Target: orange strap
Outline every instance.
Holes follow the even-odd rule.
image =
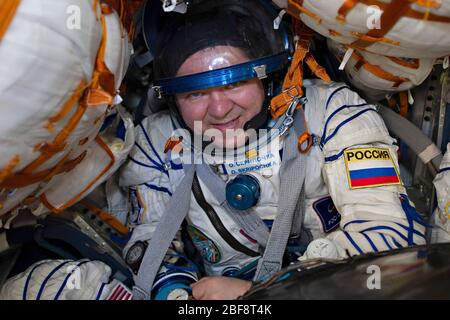
[[[353,32],[355,31],[351,32],[350,33],[350,34],[360,39],[359,40],[359,41],[367,43],[367,45],[379,42],[390,44],[398,46],[400,45],[400,41],[396,41],[383,37],[376,37],[365,34],[358,32]],[[365,49],[363,47],[359,47],[357,43],[355,42],[350,45],[350,46],[361,50]]]
[[[396,100],[393,96],[389,96],[391,97],[387,98],[387,102],[389,107],[390,108],[394,110],[395,110],[396,106]]]
[[[328,30],[331,37],[338,37],[342,36],[342,34],[335,30],[331,29]]]
[[[20,4],[21,0],[4,0],[0,1],[0,41],[2,40],[8,29],[11,23]]]
[[[441,7],[441,2],[436,0],[392,0],[388,3],[378,0],[345,0],[344,2],[338,10],[336,20],[341,23],[345,23],[347,14],[359,3],[369,6],[378,6],[383,13],[380,20],[381,29],[375,29],[371,30],[366,34],[355,33],[354,35],[360,39],[351,44],[351,47],[359,49],[363,49],[371,45],[376,42],[382,42],[399,45],[399,42],[385,38],[385,36],[396,24],[402,17],[407,17],[420,20],[426,20],[430,21],[450,23],[450,17],[440,16],[434,14],[430,12],[429,8],[437,9]],[[411,4],[415,4],[427,8],[426,12],[421,12],[411,8]]]
[[[21,156],[17,155],[11,159],[5,167],[0,170],[0,183],[9,176],[11,175],[14,169],[20,162],[20,157]]]
[[[288,5],[286,9],[287,13],[294,17],[294,18],[299,19],[300,14],[302,13],[310,17],[316,21],[316,23],[321,24],[322,19],[321,18],[321,17],[307,9],[303,7],[303,0],[288,0]]]
[[[331,79],[324,68],[318,64],[314,57],[311,53],[308,53],[305,58],[305,61],[309,68],[313,73],[315,75],[319,78],[327,82],[331,82]]]
[[[386,56],[386,58],[387,58],[395,63],[404,67],[417,70],[420,66],[420,60],[418,59],[410,59],[394,57],[390,56]]]
[[[102,139],[101,137],[97,136],[95,139],[96,143],[109,155],[110,161],[106,167],[78,194],[68,201],[62,206],[58,208],[53,207],[48,201],[44,193],[40,197],[41,202],[50,210],[56,213],[62,212],[63,211],[78,202],[87,191],[102,177],[112,168],[115,162],[115,158],[113,153]]]
[[[313,145],[313,139],[311,134],[307,131],[303,132],[298,138],[297,144],[298,150],[301,154],[305,154],[309,152],[309,151]],[[307,143],[305,147],[303,147],[303,145],[305,142]]]
[[[90,210],[96,214],[101,220],[105,222],[109,225],[115,230],[122,235],[127,235],[129,232],[128,228],[121,223],[120,221],[110,214],[82,199],[81,203],[82,205]]]
[[[345,1],[339,9],[338,12],[338,16],[337,14],[336,20],[340,22],[341,23],[345,23],[347,14],[360,2],[357,0],[345,0]]]
[[[407,91],[401,91],[403,92],[399,92],[400,102],[400,112],[399,112],[401,116],[406,117],[408,110],[408,95]]]
[[[450,17],[443,16],[439,16],[432,13],[428,10],[425,12],[418,11],[413,9],[409,5],[406,11],[403,16],[415,19],[421,20],[425,20],[437,22],[441,22],[450,23]],[[389,3],[378,0],[359,0],[356,2],[364,4],[368,6],[378,6],[381,11],[385,12],[389,10],[396,10],[396,7],[391,7],[392,3],[393,2]],[[405,0],[411,4],[415,4],[428,9],[432,8],[437,9],[441,7],[441,1],[433,0]],[[344,13],[347,15],[348,11]],[[343,12],[345,11],[343,8]]]
[[[442,2],[439,0],[412,0],[410,1],[419,6],[420,6],[428,8],[438,9],[442,6]]]
[[[385,41],[384,37],[395,25],[410,9],[410,5],[409,0],[393,0],[388,4],[386,4],[386,8],[380,18],[380,29],[373,29],[368,32],[365,37],[353,42],[351,46],[357,48],[365,48],[369,46],[374,43],[373,39],[379,39]]]
[[[305,61],[308,66],[317,77],[325,81],[330,82],[331,80],[324,68],[320,66],[309,52],[310,44],[314,35],[314,31],[307,27],[299,21],[295,21],[294,26],[294,34],[298,35],[300,40],[296,44],[296,48],[289,70],[285,76],[282,88],[282,92],[271,100],[271,114],[274,119],[278,118],[286,112],[295,97],[301,97],[303,94],[302,83],[303,85],[303,61]],[[297,109],[301,107],[301,105],[297,105]]]
[[[174,148],[182,142],[182,137],[171,137],[166,141],[164,149],[164,153],[166,153],[169,151],[174,150]]]
[[[402,83],[409,81],[407,78],[399,77],[392,74],[386,71],[380,67],[376,65],[371,64],[364,59],[357,51],[353,51],[352,57],[356,59],[358,61],[355,65],[355,69],[358,70],[362,67],[371,73],[382,79],[386,80],[387,81],[393,82],[393,87],[395,88],[399,87]]]
[[[119,15],[121,21],[125,29],[128,33],[129,39],[132,40],[134,36],[135,26],[134,19],[135,13],[142,7],[146,0],[101,0],[103,4],[106,3],[116,11]]]
[[[271,100],[271,114],[274,119],[278,118],[285,113],[291,103],[295,97],[301,97],[303,94],[302,84],[303,78],[303,68],[302,63],[309,49],[309,43],[305,47],[306,43],[300,44],[301,40],[296,46],[296,49],[289,70],[286,75],[282,87],[282,92]],[[299,105],[297,108],[301,107]]]
[[[38,182],[47,180],[56,175],[64,172],[68,172],[74,168],[83,160],[86,155],[86,151],[81,154],[81,155],[74,159],[68,160],[67,156],[65,157],[54,166],[52,168],[44,170],[38,172],[28,173],[22,172],[11,175],[5,179],[0,183],[0,188],[12,189],[25,187]]]
[[[276,119],[285,114],[288,109],[296,98],[303,96],[303,90],[302,86],[303,82],[303,61],[305,61],[308,66],[317,77],[329,82],[331,80],[324,68],[319,65],[309,51],[311,41],[314,35],[314,32],[299,21],[294,21],[294,34],[298,35],[300,40],[296,44],[296,49],[291,64],[287,73],[285,76],[282,88],[282,92],[271,100],[270,108],[272,117]],[[313,141],[311,134],[309,133],[307,124],[305,119],[305,132],[300,135],[298,139],[298,149],[300,153],[307,153],[310,149],[312,147]],[[299,104],[296,107],[297,110],[303,106]],[[303,148],[304,142],[307,142],[307,146]]]

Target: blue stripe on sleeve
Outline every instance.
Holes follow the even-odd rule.
[[[341,87],[340,87],[331,93],[327,100],[326,105],[326,109],[328,108],[329,104],[330,103],[332,98],[339,92],[344,89],[351,89],[347,86],[345,85]]]
[[[381,230],[388,230],[392,231],[398,235],[401,238],[408,243],[408,238],[406,237],[397,230],[391,227],[387,226],[378,226],[374,227],[368,228],[360,232],[376,231]],[[415,245],[415,243],[413,242],[409,245]]]
[[[155,169],[162,172],[166,172],[160,168],[161,167],[151,166],[134,159],[133,157],[129,156],[128,156],[131,161],[141,166],[149,168]]]
[[[148,134],[142,124],[143,123],[139,123],[139,125],[141,128],[148,143],[151,148],[157,157],[160,162],[161,166],[163,163],[163,162],[161,158],[159,156],[150,139]]]
[[[325,162],[331,162],[336,160],[340,158],[343,154],[345,150],[345,149],[343,150],[337,154],[332,156],[326,157],[325,158]]]
[[[29,283],[31,279],[31,277],[34,271],[40,266],[49,261],[43,261],[34,266],[28,275],[26,280],[23,292],[22,297],[23,300],[27,300],[27,294]]]
[[[350,242],[359,253],[362,254],[364,253],[361,249],[356,243],[353,239],[348,232],[344,231],[343,231],[345,235]]]
[[[102,283],[102,284],[97,295],[95,300],[99,300],[103,292],[104,288],[106,284],[104,283]]]
[[[351,221],[350,221],[343,226],[343,230],[344,229],[349,225],[355,223],[359,223],[357,224],[369,222],[369,220],[353,220]]]
[[[371,231],[382,230],[384,229],[393,231],[401,237],[401,238],[409,243],[409,242],[408,238],[403,235],[397,230],[391,227],[387,226],[379,225],[381,226],[372,227],[364,230],[361,232]],[[394,223],[400,227],[401,227],[407,231],[417,235],[425,239],[426,239],[425,235],[414,229],[412,229],[406,226],[399,223],[393,222]],[[343,226],[343,230],[344,229],[349,225],[355,223],[362,223],[371,222],[373,221],[365,220],[352,220],[354,221],[350,221]],[[411,243],[408,245],[415,245],[415,244],[411,239]],[[380,234],[384,239],[384,236],[381,232]],[[392,249],[390,245],[388,245],[391,249]]]
[[[66,261],[60,264],[51,271],[44,280],[40,287],[40,289],[36,298],[36,300],[40,300],[40,298],[47,283],[54,274],[65,265],[72,261]]]
[[[391,250],[393,249],[392,247],[386,238],[384,234],[380,233],[378,233],[379,235],[383,240],[389,249]]]
[[[327,128],[329,123],[334,116],[341,111],[347,108],[357,107],[366,106],[370,104],[364,103],[363,104],[355,105],[345,105],[338,108],[329,116],[328,117],[324,125],[324,129],[323,130],[321,139],[320,144],[322,145],[324,144],[324,140],[326,136]]]
[[[332,133],[332,134],[325,139],[324,140],[324,136],[322,136],[323,143],[321,142],[322,147],[324,145],[337,134],[341,127],[358,117],[365,113],[369,111],[376,112],[377,112],[376,109],[372,108],[367,108],[348,118],[339,124],[336,128]]]
[[[182,164],[178,164],[174,163],[171,159],[170,161],[170,168],[174,170],[181,170],[183,169],[183,165]]]
[[[172,196],[172,194],[167,188],[163,187],[161,187],[154,185],[146,183],[144,183],[144,185],[153,190],[167,193],[168,194],[171,196]]]
[[[139,142],[135,142],[135,144],[138,148],[145,156],[148,160],[156,166],[162,169],[163,169],[163,168],[162,164],[157,162],[150,157],[145,151],[138,143]]]
[[[448,171],[450,170],[450,167],[446,167],[441,169],[438,171],[438,174],[443,172]]]
[[[391,236],[389,236],[393,242],[395,246],[396,244],[397,248],[401,249],[402,248],[404,247],[396,241],[395,238],[394,238]]]
[[[426,239],[425,235],[416,230],[416,229],[408,227],[399,223],[394,223],[396,224],[403,228],[407,231],[410,231],[419,236],[425,239]]]
[[[57,293],[54,298],[54,300],[58,300],[67,283],[67,282],[72,275],[75,271],[77,269],[82,265],[88,262],[89,262],[89,260],[86,260],[79,262],[65,278]]]
[[[367,234],[363,233],[362,233],[363,235],[366,239],[374,251],[374,252],[378,253],[379,252],[377,248],[373,242]]]

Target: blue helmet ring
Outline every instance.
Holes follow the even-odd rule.
[[[268,74],[282,69],[287,65],[289,58],[289,54],[287,51],[274,55],[227,67],[186,76],[162,79],[155,81],[154,86],[157,92],[163,95],[168,95],[206,89],[230,84],[251,79],[256,77],[260,79],[266,78]]]

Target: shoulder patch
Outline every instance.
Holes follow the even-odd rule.
[[[195,246],[199,251],[203,259],[210,263],[214,264],[219,262],[221,258],[221,255],[217,245],[202,232],[198,229],[190,225],[187,228],[188,233],[190,236]]]
[[[337,210],[330,196],[328,196],[315,201],[312,206],[314,210],[320,218],[324,233],[328,233],[338,227],[341,220],[341,216]]]
[[[358,149],[350,149],[344,151],[344,157],[349,185],[350,189],[355,189],[391,185],[400,185],[401,183],[398,172],[388,148],[360,148]]]

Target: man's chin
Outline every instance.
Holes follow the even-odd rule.
[[[218,149],[231,150],[236,149],[243,146],[245,144],[246,138],[245,136],[235,136],[235,137],[224,139],[216,139],[212,142],[214,146]]]

